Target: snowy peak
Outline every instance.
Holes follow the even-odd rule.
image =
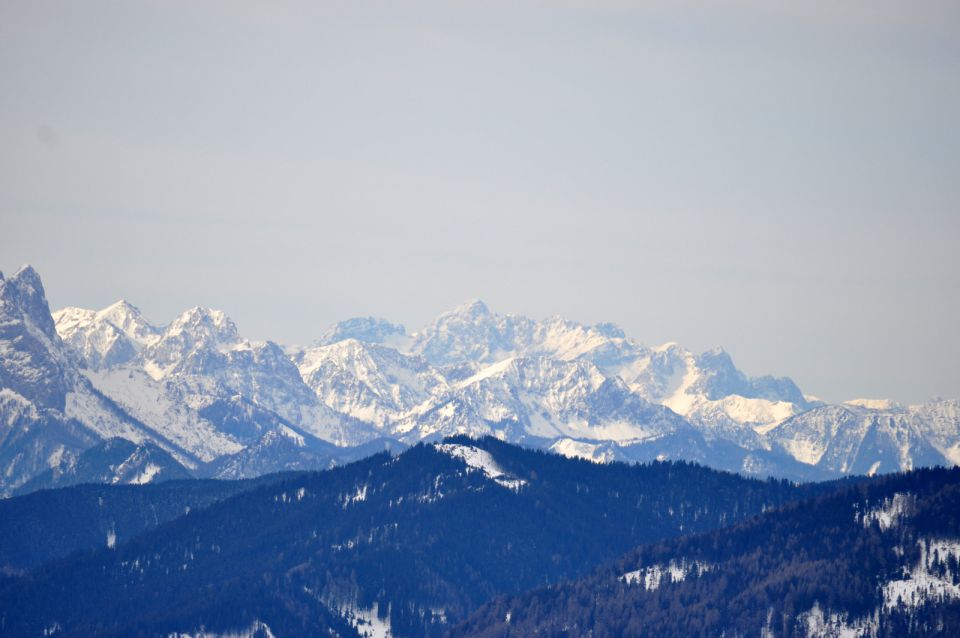
[[[702,372],[700,381],[696,386],[711,400],[717,400],[730,395],[737,395],[747,398],[765,399],[772,401],[784,401],[805,406],[807,402],[800,390],[791,380],[786,378],[764,377],[750,378],[736,368],[730,355],[719,347],[702,354],[697,360],[697,366]]]
[[[527,484],[525,480],[513,477],[504,471],[490,452],[475,445],[467,445],[453,442],[434,444],[435,449],[456,459],[463,461],[469,470],[479,472],[497,484],[512,490],[517,491]]]
[[[199,307],[195,307],[184,312],[171,323],[156,341],[143,350],[144,369],[157,380],[175,373],[204,374],[221,366],[223,353],[241,344],[236,326],[222,311]]]
[[[564,360],[586,357],[601,359],[622,358],[624,349],[634,352],[643,349],[639,345],[626,339],[622,330],[612,324],[607,323],[592,327],[558,317],[538,321],[519,315],[502,315],[491,312],[483,302],[475,300],[443,314],[421,332],[414,335],[411,351],[422,355],[434,365],[443,366],[472,362],[487,364],[518,356],[547,356]]]
[[[197,343],[206,343],[220,345],[232,344],[239,340],[239,335],[236,325],[223,311],[198,306],[185,311],[170,324],[164,333],[163,338],[177,337],[182,335]]]
[[[148,322],[137,307],[124,300],[121,300],[97,312],[97,317],[109,322],[118,328],[132,341],[142,348],[159,339],[160,330]]]
[[[359,341],[368,343],[393,345],[406,336],[406,329],[401,325],[391,323],[383,319],[372,317],[358,317],[339,322],[326,331],[317,341],[317,345],[328,345],[348,339],[355,339]]]
[[[446,380],[420,356],[402,354],[394,349],[353,339],[346,339],[332,344],[303,351],[295,359],[305,383],[315,392],[319,400],[331,408],[382,427],[393,417],[414,407],[448,386]]]
[[[56,331],[50,312],[42,282],[39,275],[31,265],[24,265],[7,279],[0,279],[0,311],[6,316],[16,316],[38,336],[42,335],[48,340],[56,340]]]
[[[56,331],[48,306],[43,286],[35,270],[25,265],[9,278],[0,280],[0,376],[0,388],[10,389],[29,401],[35,402],[41,407],[63,410],[66,395],[72,384],[70,360]]]
[[[125,301],[120,301],[100,311],[96,311],[73,307],[64,308],[53,313],[57,331],[62,339],[81,356],[89,368],[96,370],[126,363],[135,357],[142,348],[155,342],[159,337],[159,330],[145,320],[137,308]]]
[[[507,357],[515,348],[516,323],[526,324],[529,320],[492,314],[483,302],[471,301],[439,316],[434,322],[414,337],[411,351],[422,356],[435,365],[448,365],[464,361],[493,362]]]
[[[462,304],[445,315],[455,315],[468,317],[472,319],[476,319],[482,317],[490,316],[491,313],[487,305],[481,299],[474,299]]]
[[[787,419],[769,431],[767,437],[772,444],[802,462],[835,474],[870,474],[909,470],[915,467],[952,464],[951,456],[956,450],[958,427],[955,421],[946,428],[947,436],[940,438],[932,433],[938,429],[936,422],[928,417],[899,410],[880,410],[849,405],[826,405],[817,407]]]

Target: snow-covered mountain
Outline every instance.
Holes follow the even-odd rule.
[[[839,405],[827,405],[814,408],[785,420],[768,431],[767,438],[773,445],[800,461],[833,474],[870,474],[891,472],[925,466],[957,464],[960,439],[960,421],[958,417],[958,402],[937,400],[922,405],[906,407],[890,402],[873,402],[855,401]]]
[[[119,365],[133,359],[142,348],[152,344],[159,338],[159,331],[145,320],[137,308],[122,300],[100,311],[95,311],[73,307],[68,307],[53,313],[56,329],[63,341],[79,353],[90,368],[99,369]]]
[[[122,410],[108,397],[97,390],[81,372],[81,358],[62,341],[56,330],[39,275],[26,265],[9,278],[0,277],[0,464],[0,495],[8,494],[31,478],[51,468],[71,464],[85,450],[102,440],[118,437],[137,443],[151,441],[170,453],[180,453],[181,461],[190,462],[190,455],[177,448]]]
[[[412,335],[411,351],[420,354],[437,366],[471,366],[475,375],[483,366],[497,363],[513,357],[538,356],[564,361],[587,361],[594,364],[606,377],[619,377],[635,392],[649,401],[664,405],[687,418],[709,438],[733,438],[748,446],[759,447],[753,428],[768,427],[810,407],[799,388],[790,379],[770,377],[749,378],[735,367],[729,355],[719,348],[698,356],[674,342],[650,349],[625,336],[624,332],[613,324],[587,326],[559,318],[536,321],[524,317],[493,314],[482,302],[474,301],[442,315],[420,333]]]
[[[316,345],[328,345],[349,339],[355,339],[362,342],[376,344],[384,344],[402,348],[408,341],[405,328],[401,325],[391,323],[383,319],[372,317],[358,317],[339,322],[330,328],[317,340]]]
[[[684,419],[664,406],[653,404],[634,392],[619,378],[605,376],[597,366],[585,360],[566,361],[539,356],[512,357],[488,366],[422,405],[405,417],[395,432],[412,439],[435,438],[461,432],[477,435],[493,434],[502,439],[520,441],[529,439],[546,441],[561,438],[580,438],[628,443],[655,439],[691,426]]]
[[[294,360],[304,381],[324,404],[333,409],[384,428],[398,415],[405,413],[447,389],[448,383],[445,377],[420,356],[401,353],[395,349],[350,337],[328,345],[310,348],[294,354]]]
[[[598,349],[597,356],[610,355],[607,351],[611,345],[626,345],[629,349],[646,350],[641,346],[626,339],[621,330],[609,324],[586,326],[557,317],[542,321],[536,321],[523,316],[494,314],[482,301],[475,300],[441,315],[421,332],[411,336],[410,352],[421,355],[434,365],[440,366],[461,364],[465,362],[488,364],[519,356],[541,356],[564,360],[580,358]]]
[[[834,406],[808,398],[788,377],[747,377],[721,348],[697,354],[674,342],[648,348],[611,324],[585,325],[557,317],[540,320],[494,312],[477,300],[444,313],[417,333],[377,317],[349,319],[330,327],[308,348],[245,339],[224,312],[200,307],[190,308],[165,326],[150,324],[134,306],[122,300],[102,310],[66,308],[50,315],[38,273],[26,266],[8,279],[0,279],[0,471],[0,493],[6,493],[42,471],[74,462],[86,448],[115,437],[157,446],[194,474],[241,476],[282,469],[324,467],[349,455],[330,451],[382,439],[410,444],[457,434],[491,435],[597,461],[684,458],[750,474],[813,478],[899,470],[922,465],[960,463],[960,402],[940,400],[913,407],[866,399]]]

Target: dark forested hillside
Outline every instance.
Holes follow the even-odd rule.
[[[792,500],[826,490],[823,486],[796,487],[785,482],[751,480],[685,463],[654,463],[646,466],[600,465],[519,448],[491,439],[454,438],[439,445],[421,444],[397,457],[381,454],[327,472],[295,474],[195,510],[130,540],[49,563],[0,585],[0,631],[9,636],[36,635],[52,627],[66,636],[147,636],[206,630],[238,630],[264,622],[276,636],[354,635],[363,621],[389,623],[393,636],[437,635],[498,594],[514,593],[583,574],[637,545],[730,525]]]
[[[0,570],[15,571],[35,566],[78,550],[86,550],[124,542],[147,530],[174,519],[188,512],[257,486],[284,480],[288,475],[275,474],[253,479],[234,481],[196,480],[171,481],[145,485],[119,485],[89,484],[34,492],[23,496],[0,500]]]
[[[933,469],[886,477],[803,502],[723,530],[642,546],[586,578],[492,601],[450,632],[452,637],[587,636],[594,638],[626,636],[857,636],[960,636],[960,469]]]

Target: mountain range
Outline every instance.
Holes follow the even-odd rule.
[[[122,300],[100,311],[70,307],[50,312],[39,273],[27,265],[9,277],[0,276],[0,496],[79,482],[141,482],[186,476],[242,479],[276,471],[328,468],[379,450],[393,450],[454,435],[487,436],[597,462],[683,459],[749,475],[812,480],[960,463],[960,400],[937,400],[911,406],[867,399],[832,405],[804,394],[790,378],[746,376],[720,348],[697,355],[675,343],[649,348],[611,324],[585,325],[559,318],[540,320],[493,312],[479,300],[454,308],[415,333],[380,318],[354,318],[318,331],[318,340],[305,347],[244,339],[233,321],[221,311],[195,306],[163,326],[148,322],[136,307]]]

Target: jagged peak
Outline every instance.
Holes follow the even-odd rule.
[[[605,337],[617,339],[626,339],[626,333],[621,327],[614,323],[610,322],[602,322],[594,325],[592,328]]]
[[[215,324],[223,324],[230,320],[223,311],[202,306],[195,306],[184,311],[174,322],[184,324],[199,321],[209,320]]]
[[[732,371],[737,369],[729,353],[720,346],[717,346],[702,353],[697,359],[698,363],[702,366],[715,369],[722,368]]]
[[[46,298],[44,289],[40,276],[32,266],[25,264],[18,269],[10,278],[3,280],[0,286],[0,308],[9,303],[12,308],[18,308],[17,312],[22,313],[30,318],[48,338],[56,337],[55,327]]]
[[[383,318],[368,316],[366,317],[354,317],[338,322],[332,326],[316,341],[316,345],[328,345],[346,339],[354,339],[369,343],[382,343],[390,337],[402,337],[407,334],[404,325],[395,324]]]
[[[477,298],[468,301],[456,307],[451,311],[443,314],[448,315],[466,315],[472,317],[477,317],[490,315],[491,313],[487,305],[481,300]]]
[[[184,312],[171,323],[166,332],[167,335],[175,335],[185,332],[206,334],[215,338],[220,341],[234,341],[239,339],[239,334],[236,325],[223,311],[200,306],[194,306]]]
[[[125,332],[140,336],[158,333],[159,331],[155,326],[145,319],[139,308],[126,300],[121,299],[96,313],[97,317],[107,320]]]
[[[5,285],[11,286],[22,294],[26,294],[43,299],[45,304],[45,293],[41,278],[38,272],[30,264],[24,264],[7,279],[3,280]]]
[[[28,263],[25,263],[18,268],[10,278],[12,280],[33,280],[40,281],[40,275],[33,266]]]
[[[141,315],[140,309],[125,299],[121,299],[100,310],[99,313],[105,314],[107,313],[120,312]]]

